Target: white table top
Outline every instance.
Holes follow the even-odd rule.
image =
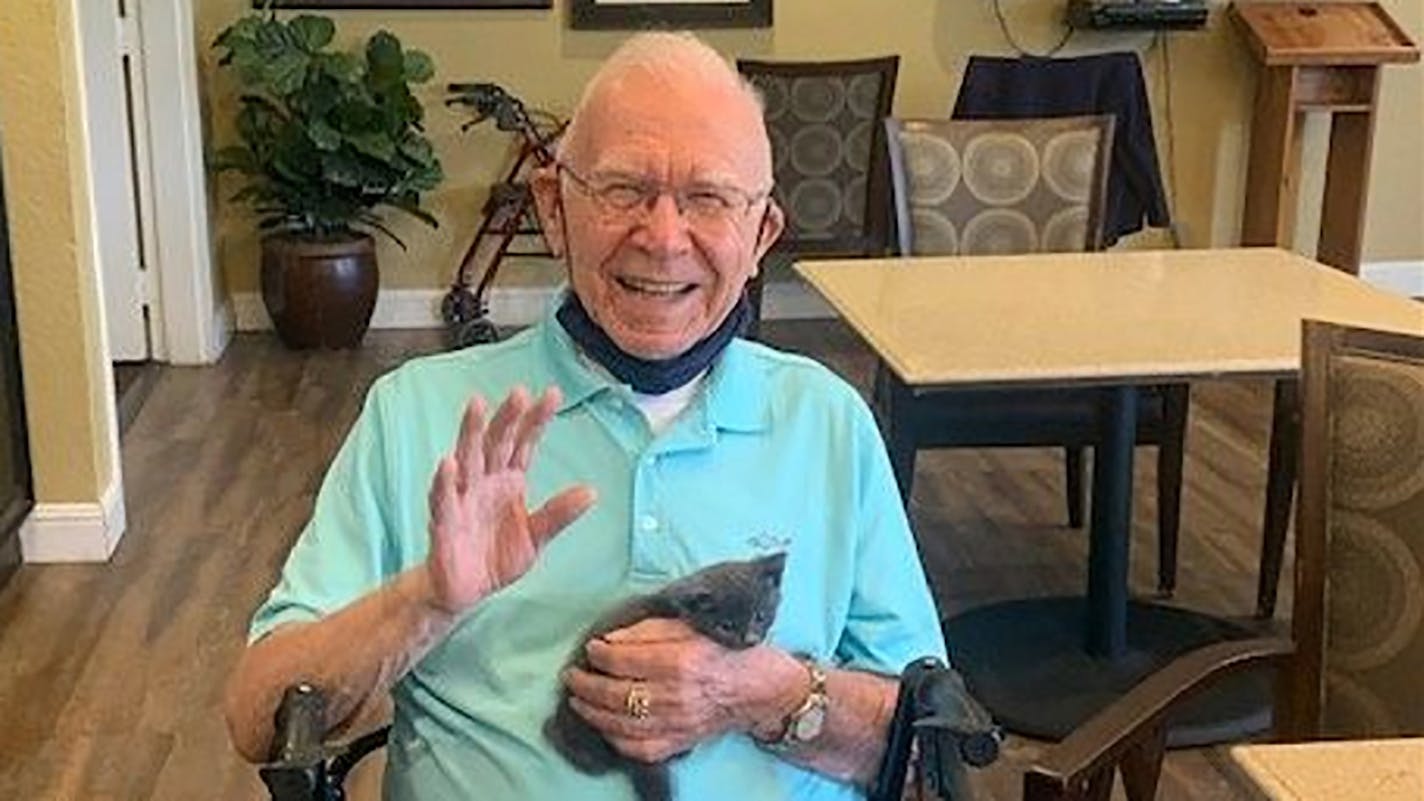
[[[1033,383],[1117,383],[1236,374],[1291,375],[1300,369],[1301,320],[1307,318],[1424,335],[1424,304],[1374,288],[1356,278],[1279,248],[1212,250],[1142,251],[990,257],[831,260],[798,263],[796,269],[909,385],[917,387]]]
[[[1424,798],[1424,737],[1391,740],[1327,741],[1306,743],[1236,746],[1229,749],[1230,757],[1265,796],[1276,801],[1418,801]]]

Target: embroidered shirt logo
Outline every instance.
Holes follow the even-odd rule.
[[[770,553],[787,550],[793,541],[790,536],[767,530],[763,530],[747,538],[747,544],[762,553]]]

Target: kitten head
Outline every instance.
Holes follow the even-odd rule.
[[[780,584],[786,556],[784,552],[748,561],[728,561],[711,566],[675,582],[666,589],[667,598],[679,612],[680,617],[701,634],[727,648],[743,649],[761,642],[772,624],[780,598]]]

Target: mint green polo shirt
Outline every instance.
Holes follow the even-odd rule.
[[[437,460],[452,448],[464,404],[477,393],[495,405],[519,383],[536,392],[557,384],[565,399],[542,439],[527,481],[531,508],[579,481],[597,487],[598,504],[551,542],[525,577],[483,601],[394,687],[395,715],[386,771],[385,798],[394,801],[525,801],[529,799],[632,800],[632,788],[620,773],[591,778],[575,771],[545,742],[540,729],[556,704],[559,674],[592,620],[618,602],[716,562],[787,551],[780,607],[768,641],[786,651],[807,653],[826,663],[894,675],[917,656],[945,654],[937,617],[873,416],[853,388],[811,360],[738,339],[728,346],[689,405],[661,435],[654,436],[627,388],[589,369],[551,313],[541,324],[498,344],[413,360],[375,381],[360,417],[328,470],[311,518],[250,629],[254,639],[286,622],[309,621],[335,611],[426,558],[427,492]],[[829,801],[862,797],[857,789],[783,761],[740,735],[725,735],[672,762],[675,797],[682,801],[711,799]]]

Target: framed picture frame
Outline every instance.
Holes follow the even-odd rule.
[[[552,0],[275,0],[272,4],[276,8],[299,9],[329,9],[334,10],[357,9],[407,10],[428,9],[552,9]],[[253,7],[260,8],[265,4],[265,0],[252,0]]]
[[[768,27],[772,26],[772,0],[739,0],[730,2],[705,0],[570,0],[570,27],[577,29],[709,28],[745,28]]]

